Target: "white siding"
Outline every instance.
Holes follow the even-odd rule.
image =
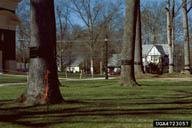
[[[147,54],[150,55],[156,55],[160,56],[161,55],[159,51],[158,51],[156,47],[153,47],[149,53]]]
[[[143,64],[144,62],[146,66],[148,64],[151,63],[157,63],[155,64],[159,63],[161,54],[156,47],[152,46],[154,47],[149,51],[147,56],[145,57],[147,58],[143,58]]]
[[[67,67],[66,70],[74,73],[79,72],[80,72],[80,68],[78,67]]]

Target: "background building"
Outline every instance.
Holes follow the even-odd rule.
[[[16,39],[15,33],[16,27],[20,22],[16,15],[15,14],[15,10],[18,4],[21,0],[0,0],[0,37],[0,72],[7,71],[15,71],[16,69],[16,51],[15,47],[16,43]]]

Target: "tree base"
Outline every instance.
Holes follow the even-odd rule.
[[[134,81],[130,81],[132,82],[121,82],[120,85],[123,86],[129,86],[136,87],[141,86],[141,85]]]
[[[43,97],[43,95],[39,94],[35,96],[36,95],[28,95],[24,93],[16,100],[17,103],[21,103],[29,105],[38,105],[53,104],[60,104],[64,102],[64,99],[62,97],[58,97],[56,98],[55,96],[47,98],[46,101]]]

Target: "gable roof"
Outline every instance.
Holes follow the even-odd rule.
[[[154,44],[151,44],[147,45],[142,45],[142,57],[143,57],[147,56],[149,52],[150,52],[153,47],[157,47],[156,48],[160,53],[162,55],[168,55],[169,45],[167,44],[158,44],[152,45]]]
[[[160,45],[155,45],[154,48],[155,46],[161,55],[165,55],[165,52],[162,46]]]
[[[153,47],[153,45],[151,44],[147,44],[149,45],[142,45],[142,57],[143,57],[147,56],[149,52]]]
[[[169,45],[167,44],[158,44],[158,45],[162,46],[162,47],[166,56],[167,55],[169,54]]]

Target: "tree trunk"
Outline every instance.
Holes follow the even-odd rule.
[[[184,73],[189,74],[190,74],[190,52],[189,37],[188,23],[187,8],[187,1],[185,0],[183,0],[183,8],[182,6],[183,10],[183,21],[184,37]]]
[[[175,35],[175,0],[172,0],[172,18],[171,31],[171,35],[172,33],[171,38],[171,52],[172,56],[173,68],[173,73],[174,71],[174,49]]]
[[[130,85],[131,86],[137,86],[138,84],[136,83],[134,69],[134,62],[135,42],[136,28],[137,10],[138,5],[137,2],[139,1],[135,0],[126,0],[126,13],[125,24],[124,33],[124,37],[121,56],[121,69],[120,84],[124,86]]]
[[[135,58],[134,66],[135,70],[135,74],[142,74],[144,73],[142,59],[142,44],[141,33],[142,35],[141,30],[141,23],[140,8],[140,0],[138,0],[138,4],[137,17],[136,29],[136,33],[135,48],[135,54],[134,58],[135,56],[134,60]]]
[[[172,43],[172,36],[171,31],[172,31],[171,27],[170,18],[171,17],[170,14],[170,0],[167,0],[167,6],[166,10],[167,18],[167,39],[169,47],[168,53],[169,51],[169,73],[173,73],[173,58],[172,45],[173,41]]]
[[[59,88],[59,82],[57,73],[56,58],[56,28],[55,24],[54,5],[54,0],[31,0],[31,16],[30,14],[31,22],[30,26],[31,28],[30,57],[30,64],[29,73],[28,86],[26,90],[17,101],[32,105],[37,104],[52,104],[61,103],[63,100]]]
[[[103,75],[103,62],[104,61],[100,60],[100,75]]]
[[[91,62],[91,67],[90,68],[92,79],[94,76],[94,70],[93,65],[94,61],[93,63],[93,57],[91,57],[90,64]]]

